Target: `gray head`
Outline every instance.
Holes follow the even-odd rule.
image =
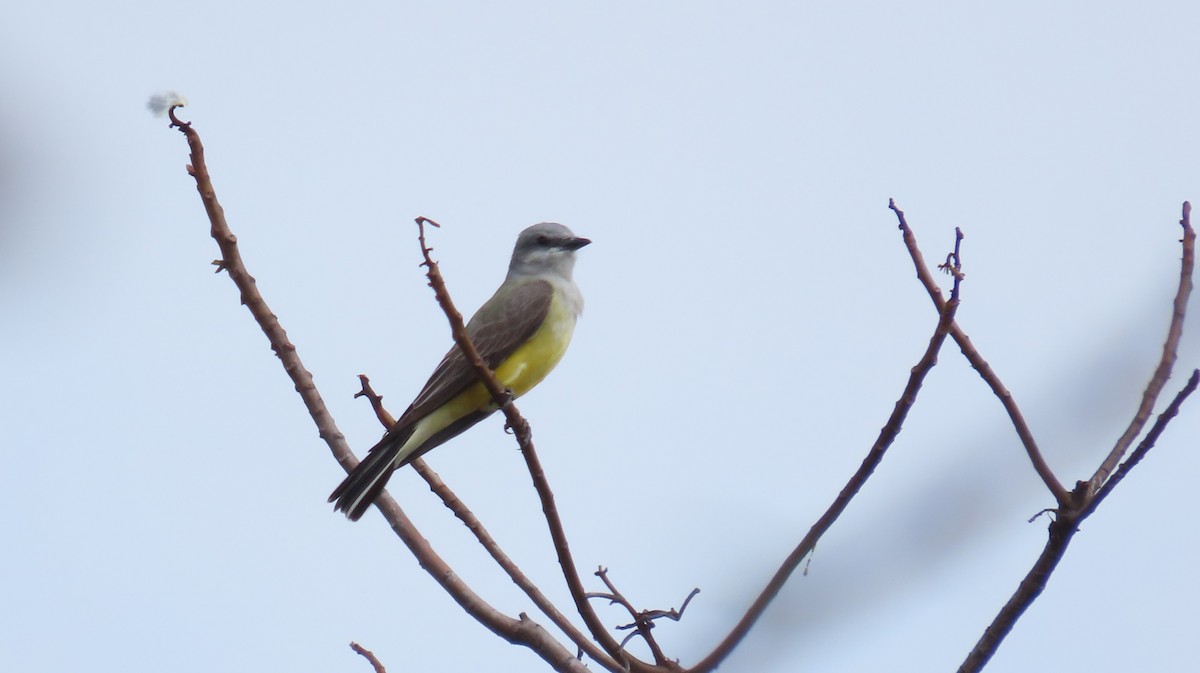
[[[575,251],[589,244],[591,240],[577,236],[566,226],[556,223],[543,222],[529,227],[521,232],[515,245],[509,269],[509,276],[524,275],[556,274],[567,280],[571,280],[575,259]]]

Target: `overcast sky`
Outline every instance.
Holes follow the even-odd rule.
[[[404,409],[451,341],[422,273],[412,218],[424,214],[445,224],[430,238],[459,307],[470,313],[501,282],[516,233],[535,221],[560,221],[595,243],[580,252],[576,277],[588,302],[569,353],[545,384],[522,400],[583,572],[600,567],[642,608],[671,608],[700,587],[683,620],[655,630],[668,653],[691,665],[719,640],[861,461],[926,345],[937,318],[913,272],[886,201],[897,198],[931,261],[944,256],[961,226],[966,277],[958,320],[1015,395],[1064,484],[1089,476],[1128,422],[1159,355],[1178,275],[1180,203],[1200,198],[1197,123],[1200,5],[1189,3],[836,3],[365,2],[351,3],[10,2],[0,28],[0,418],[4,418],[0,574],[0,671],[369,671],[346,644],[358,640],[394,671],[545,671],[537,657],[486,632],[440,591],[373,510],[353,525],[324,501],[342,475],[231,283],[209,264],[218,254],[186,166],[185,139],[143,108],[149,94],[169,88],[186,94],[222,202],[251,272],[311,371],[340,427],[360,456],[382,433],[366,402],[351,398],[365,372],[395,413]],[[1026,521],[1051,503],[995,398],[950,344],[882,467],[722,671],[954,670],[1041,551],[1047,523]],[[1200,398],[1173,423],[1159,446],[1085,525],[1049,586],[1002,646],[989,671],[1166,671],[1193,665],[1200,544],[1193,487],[1200,464]],[[494,417],[428,458],[546,593],[568,604],[538,503],[515,444]],[[455,569],[500,610],[542,618],[409,469],[389,489]],[[1200,362],[1194,319],[1167,400]]]

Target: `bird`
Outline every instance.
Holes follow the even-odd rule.
[[[578,236],[561,223],[543,222],[524,229],[518,236],[505,279],[493,295],[476,312],[466,325],[469,337],[501,385],[509,389],[515,400],[541,382],[564,356],[585,303],[573,277],[577,251],[592,241]],[[458,435],[494,413],[498,407],[457,345],[448,351],[408,408],[327,499],[352,521],[358,521],[384,490],[393,472]]]

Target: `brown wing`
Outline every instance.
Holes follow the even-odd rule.
[[[531,280],[512,287],[503,287],[477,311],[467,325],[467,331],[484,361],[494,369],[532,336],[544,321],[549,310],[553,294],[553,287],[545,280]],[[391,432],[396,432],[416,422],[460,393],[478,380],[458,346],[454,345],[439,364],[421,391],[407,410],[401,416]]]

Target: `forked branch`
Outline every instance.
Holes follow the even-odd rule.
[[[1200,370],[1195,370],[1184,387],[1160,416],[1151,430],[1126,462],[1120,466],[1111,479],[1095,495],[1088,495],[1087,482],[1081,482],[1076,493],[1082,508],[1057,511],[1049,527],[1048,540],[1043,550],[1012,596],[1001,609],[958,669],[959,673],[976,673],[982,670],[1023,614],[1044,590],[1050,577],[1065,553],[1081,522],[1091,515],[1099,504],[1155,444],[1169,422],[1178,412],[1182,404],[1195,390],[1200,380]]]
[[[191,123],[178,120],[175,106],[167,111],[173,126],[184,134],[189,145],[191,164],[186,168],[195,181],[211,225],[211,234],[221,250],[222,258],[215,263],[220,271],[226,271],[240,292],[241,299],[265,334],[299,393],[315,423],[334,456],[348,473],[358,463],[329,413],[308,371],[303,364],[281,325],[257,289],[255,281],[246,269],[237,246],[237,240],[228,225],[216,195],[205,161],[203,144]],[[511,641],[527,646],[558,671],[584,673],[588,668],[538,624],[521,615],[519,619],[508,617],[491,606],[473,591],[432,548],[393,499],[385,492],[376,502],[388,523],[417,559],[421,567],[469,614],[489,629]]]
[[[1001,401],[1034,468],[1057,502],[1044,551],[963,663],[960,672],[978,671],[985,665],[1024,611],[1040,594],[1082,523],[1147,454],[1186,400],[1200,384],[1200,369],[1194,373],[1123,463],[1121,461],[1149,421],[1175,361],[1192,284],[1195,235],[1190,223],[1190,204],[1183,205],[1183,252],[1179,283],[1163,353],[1132,421],[1090,479],[1067,492],[1048,466],[1011,394],[955,321],[961,280],[960,231],[943,267],[955,277],[949,299],[945,299],[921,253],[903,212],[891,202],[916,270],[939,314],[936,328],[883,429],[854,475],[785,561],[731,632],[688,673],[707,673],[723,662],[763,613],[791,575],[863,487],[896,438],[948,335],[956,340],[965,356]],[[567,587],[592,639],[573,626],[503,552],[474,515],[422,460],[413,462],[419,473],[541,610],[584,652],[611,672],[662,673],[685,670],[665,655],[650,633],[656,619],[679,617],[695,592],[677,610],[638,611],[601,572],[609,593],[587,593],[577,570],[554,499],[534,447],[530,427],[473,346],[426,243],[424,225],[437,223],[418,217],[419,239],[429,282],[450,323],[457,344],[513,430],[539,496]],[[270,310],[246,268],[213,187],[204,158],[204,148],[191,124],[177,119],[174,106],[168,112],[173,125],[186,136],[192,158],[187,172],[194,178],[221,254],[216,271],[226,271],[294,384],[331,452],[347,472],[358,464],[276,316]],[[436,582],[478,622],[509,641],[529,647],[556,670],[580,673],[589,669],[548,632],[523,614],[514,619],[494,609],[465,584],[435,551],[386,492],[375,503],[394,531]],[[628,627],[647,642],[656,663],[638,660],[604,626],[588,601],[601,596],[625,606],[634,620]],[[364,391],[385,426],[393,421],[363,377]],[[372,665],[380,672],[383,666],[372,658]],[[356,651],[370,658],[370,653],[355,646]]]
[[[959,673],[975,673],[983,668],[1025,611],[1043,591],[1081,524],[1144,457],[1154,445],[1183,403],[1200,382],[1200,370],[1195,370],[1186,384],[1162,413],[1127,461],[1113,472],[1114,467],[1145,426],[1175,362],[1192,284],[1194,261],[1195,233],[1190,224],[1190,203],[1184,202],[1180,224],[1184,231],[1179,283],[1162,355],[1133,420],[1090,480],[1080,481],[1067,498],[1058,497],[1059,507],[1055,510],[1044,549],[1014,593],[998,613],[959,668]]]

